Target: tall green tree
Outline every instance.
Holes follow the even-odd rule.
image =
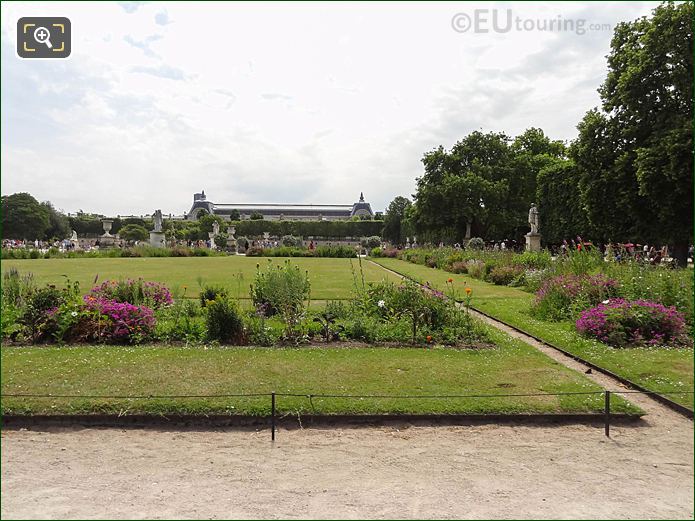
[[[145,227],[141,225],[137,224],[127,224],[120,229],[119,234],[120,238],[130,242],[139,241],[145,241],[149,238],[149,233]]]
[[[449,152],[440,147],[424,156],[425,174],[417,180],[417,190],[413,212],[413,219],[419,234],[431,240],[459,241],[474,234],[490,239],[519,238],[528,231],[527,217],[529,208],[536,196],[536,180],[539,172],[558,158],[564,158],[566,153],[564,143],[550,139],[539,128],[530,128],[512,140],[504,133],[483,133],[476,130],[455,144]]]
[[[418,179],[412,218],[419,235],[432,241],[458,241],[471,236],[473,229],[484,229],[491,209],[498,209],[507,196],[509,173],[511,169],[510,153],[507,136],[502,133],[484,133],[475,131],[456,143],[449,153],[441,147],[426,154],[423,159],[425,174]]]
[[[2,220],[2,235],[4,239],[28,239],[26,240],[44,239],[47,231],[50,225],[49,214],[47,207],[39,203],[34,197],[27,193],[17,193],[7,196],[2,196],[1,200]]]
[[[69,237],[71,234],[68,217],[61,212],[55,209],[50,202],[43,202],[42,204],[48,213],[49,225],[45,233],[45,239],[63,239]]]
[[[592,225],[602,225],[604,235],[611,235],[618,240],[623,238],[673,244],[673,256],[684,266],[693,228],[693,128],[693,1],[680,3],[667,2],[654,9],[652,17],[619,24],[615,30],[608,59],[609,72],[600,90],[603,112],[591,111],[581,123],[575,158],[582,171],[582,191]],[[613,150],[592,151],[592,145],[611,146]],[[620,220],[603,220],[607,213],[622,215]],[[608,210],[597,207],[619,204],[617,209]],[[601,136],[607,137],[610,142],[601,144]]]
[[[404,229],[403,222],[406,217],[406,213],[412,205],[410,200],[401,196],[397,196],[388,206],[384,220],[384,225],[382,233],[383,238],[395,245],[400,245],[404,243],[406,235]]]
[[[588,223],[581,199],[578,180],[579,176],[578,169],[572,160],[556,159],[551,163],[545,166],[539,173],[537,179],[537,194],[536,198],[541,216],[541,228],[544,241],[551,244],[561,243],[565,239],[572,239],[578,235],[585,236],[589,233]]]

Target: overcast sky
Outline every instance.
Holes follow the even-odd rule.
[[[459,138],[476,129],[517,134],[530,126],[541,127],[552,139],[573,140],[576,125],[586,111],[600,103],[596,90],[604,79],[612,29],[617,23],[648,14],[658,3],[527,3],[503,2],[283,4],[237,3],[28,3],[2,3],[2,195],[25,190],[69,213],[79,210],[110,214],[150,213],[159,208],[165,213],[182,213],[190,208],[193,193],[204,189],[210,200],[221,203],[353,203],[362,191],[375,210],[381,210],[397,195],[410,196],[422,171],[421,156],[438,145],[450,148]],[[20,60],[14,52],[18,17],[54,15],[72,19],[72,56],[66,60]],[[537,26],[552,19],[567,24],[561,31],[538,31]],[[505,29],[511,15],[510,31],[496,32],[492,24],[493,10],[498,14],[497,28]],[[482,33],[468,25],[477,18]]]

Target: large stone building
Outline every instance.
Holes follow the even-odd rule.
[[[362,192],[358,202],[345,205],[318,205],[284,204],[238,204],[216,203],[207,200],[204,192],[194,194],[193,205],[185,217],[189,220],[196,220],[205,213],[219,216],[228,219],[234,210],[238,211],[241,219],[249,219],[252,214],[261,214],[265,220],[347,220],[355,216],[373,218],[374,214],[369,203],[364,201]]]

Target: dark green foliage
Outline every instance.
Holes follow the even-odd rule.
[[[383,238],[395,245],[401,245],[405,243],[405,239],[408,234],[407,213],[412,206],[411,200],[398,195],[389,205],[384,216],[384,223],[382,234]]]
[[[205,309],[206,328],[208,340],[217,341],[221,343],[232,344],[242,344],[244,339],[244,327],[240,312],[236,301],[226,296],[218,295],[217,299],[207,302]]]
[[[122,228],[119,232],[119,236],[124,240],[133,242],[136,241],[145,241],[149,238],[149,233],[145,227],[141,225],[135,224],[128,224]]]
[[[200,299],[200,304],[201,308],[205,308],[208,302],[216,300],[218,298],[225,298],[229,295],[227,289],[221,286],[207,285],[201,288],[199,297]]]
[[[537,173],[555,158],[564,156],[564,146],[559,142],[548,139],[540,129],[530,128],[513,141],[504,133],[485,133],[474,131],[455,144],[448,153],[441,147],[426,154],[423,159],[426,173],[418,180],[412,219],[419,236],[433,242],[461,242],[470,233],[480,234],[487,238],[520,237],[527,229],[527,210],[535,197]]]
[[[50,213],[49,207],[40,203],[28,193],[18,193],[7,196],[2,196],[2,239],[26,239],[31,240],[44,239],[51,224],[49,217]]]
[[[370,236],[372,237],[367,237],[361,240],[361,245],[369,250],[371,250],[380,246],[381,244],[381,237],[377,236]]]
[[[665,2],[653,11],[653,16],[618,24],[615,30],[608,59],[608,75],[599,92],[603,103],[603,111],[591,110],[579,125],[580,134],[572,149],[572,155],[580,170],[582,195],[591,225],[595,228],[600,240],[632,240],[672,243],[674,255],[681,265],[685,264],[687,248],[693,237],[693,157],[692,153],[693,59],[693,2]]]
[[[280,237],[287,235],[306,238],[310,237],[319,237],[331,239],[350,237],[360,237],[376,235],[380,234],[384,223],[380,221],[283,221],[258,220],[245,220],[234,223],[237,235],[252,238],[262,237],[264,232],[268,232],[271,236]]]
[[[56,210],[50,202],[45,202],[40,204],[47,209],[49,225],[45,233],[45,239],[63,239],[71,235],[71,231],[69,227],[69,220],[64,214]]]
[[[541,225],[543,240],[550,244],[559,244],[565,239],[569,240],[579,235],[586,235],[589,231],[589,225],[582,202],[582,197],[579,185],[580,175],[578,169],[572,160],[562,160],[558,159],[549,164],[539,172],[537,182],[537,200],[542,219]]]
[[[293,247],[298,248],[302,246],[302,240],[292,235],[284,235],[281,239],[281,244],[286,247]]]

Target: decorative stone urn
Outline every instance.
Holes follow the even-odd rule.
[[[99,248],[108,248],[116,246],[116,237],[110,234],[111,228],[112,230],[113,220],[106,218],[101,220],[104,232],[99,238]]]

